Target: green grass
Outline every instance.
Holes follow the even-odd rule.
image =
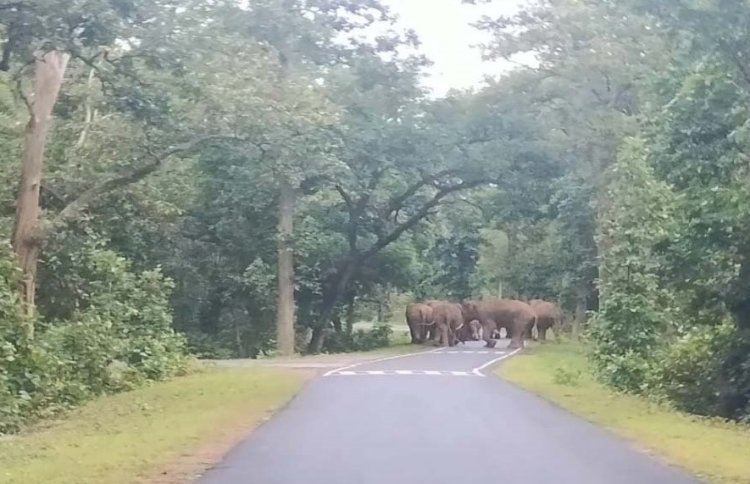
[[[532,349],[509,360],[496,371],[504,378],[536,393],[580,416],[611,430],[662,456],[668,461],[714,483],[750,483],[750,427],[685,414],[653,403],[639,397],[616,393],[594,380],[587,360],[580,347],[567,343],[552,343]]]
[[[126,393],[100,398],[56,421],[19,434],[0,438],[0,483],[47,484],[130,483],[149,477],[174,461],[216,441],[227,440],[227,431],[245,434],[272,411],[290,399],[300,388],[304,381],[303,375],[273,370],[272,369],[212,369]]]

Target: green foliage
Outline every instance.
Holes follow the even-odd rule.
[[[750,418],[750,409],[747,405],[750,400],[750,379],[747,372],[750,359],[745,356],[750,345],[747,334],[740,331],[733,325],[728,323],[712,327],[699,327],[693,329],[665,348],[649,378],[649,384],[655,393],[664,396],[682,410],[703,415],[717,415],[729,418]]]
[[[670,236],[673,219],[674,197],[667,185],[657,180],[648,164],[648,154],[641,140],[634,139],[628,141],[612,171],[612,179],[608,187],[608,207],[602,218],[598,242],[601,259],[599,286],[602,298],[601,309],[592,325],[593,357],[601,376],[609,383],[620,389],[636,391],[643,386],[650,359],[669,323],[667,308],[670,301],[659,282],[659,269],[663,261],[654,248]]]
[[[79,263],[79,267],[65,267],[69,274],[82,269],[87,270],[86,279],[71,277],[71,281],[81,282],[70,289],[79,296],[70,319],[39,325],[35,340],[22,340],[22,326],[25,322],[13,289],[15,270],[12,257],[7,251],[1,255],[2,273],[0,279],[3,312],[0,321],[2,360],[0,364],[0,398],[3,402],[0,418],[0,433],[14,430],[24,421],[52,414],[98,395],[129,389],[149,380],[162,380],[181,371],[185,363],[184,340],[172,330],[168,299],[172,284],[157,271],[131,272],[130,263],[111,251],[91,245],[80,248],[77,255],[71,258]]]
[[[274,350],[280,186],[292,186],[295,200],[293,240],[297,333],[327,335],[328,325],[388,311],[387,302],[405,294],[420,298],[461,298],[478,294],[551,299],[582,320],[586,311],[598,311],[591,327],[592,357],[602,380],[620,389],[651,392],[697,411],[739,418],[747,414],[746,330],[750,329],[750,197],[747,145],[750,140],[749,18],[744,2],[560,0],[530,3],[510,18],[484,18],[476,26],[487,34],[486,58],[535,58],[532,62],[476,90],[429,100],[419,83],[427,62],[412,31],[399,31],[379,0],[119,1],[34,0],[1,8],[0,145],[0,236],[9,237],[14,215],[14,187],[27,113],[20,94],[30,91],[32,53],[56,48],[72,55],[54,117],[41,184],[42,232],[36,319],[29,320],[19,311],[11,255],[0,253],[0,410],[6,431],[27,418],[178,372],[185,347],[200,357],[256,357]],[[388,344],[388,327],[366,332],[333,331],[321,350],[352,351]],[[714,357],[705,372],[692,367],[708,351]],[[732,317],[738,330],[730,338],[719,323]],[[563,369],[554,374],[564,384],[574,378]],[[38,331],[34,342],[23,339],[32,324]],[[385,33],[373,40],[362,34],[372,28]]]
[[[335,332],[327,337],[323,348],[326,353],[336,353],[362,351],[367,351],[390,346],[393,329],[388,324],[379,324],[370,330],[358,329],[352,333],[342,332]]]

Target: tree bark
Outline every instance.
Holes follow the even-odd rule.
[[[295,346],[294,319],[295,315],[294,286],[293,251],[292,243],[293,235],[293,221],[295,196],[293,186],[286,180],[282,180],[280,184],[279,197],[278,250],[278,290],[277,313],[277,339],[279,353],[283,356],[290,356],[294,354]]]
[[[52,112],[60,91],[68,61],[70,56],[65,52],[51,51],[36,59],[35,64],[35,75],[32,98],[28,100],[30,116],[26,129],[25,141],[21,166],[21,174],[16,203],[16,212],[12,243],[17,259],[22,271],[22,282],[19,289],[27,314],[33,315],[34,309],[37,267],[40,244],[38,233],[40,210],[39,199],[45,148],[52,120]],[[27,337],[33,338],[34,329],[32,322],[27,329]]]
[[[313,334],[307,350],[308,354],[316,354],[321,351],[327,334],[326,330],[330,325],[336,306],[356,271],[357,264],[362,262],[358,259],[354,259],[345,263],[332,288],[328,294],[326,294],[320,316],[313,330]]]
[[[346,323],[347,331],[351,334],[353,330],[355,322],[355,295],[354,291],[350,291],[347,298]]]
[[[76,144],[76,148],[82,148],[85,144],[94,116],[94,109],[92,106],[92,93],[95,76],[95,69],[92,68],[89,73],[87,84],[87,90],[86,97],[84,101],[84,107],[85,111],[83,128],[82,129]]]
[[[575,312],[572,329],[572,337],[576,340],[580,338],[581,329],[586,322],[587,306],[587,291],[584,284],[582,281],[576,291],[576,303]]]
[[[737,281],[730,300],[728,306],[734,317],[737,328],[745,330],[750,330],[750,247],[741,247],[740,252],[740,267]]]

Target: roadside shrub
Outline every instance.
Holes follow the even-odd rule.
[[[390,338],[393,332],[392,328],[386,324],[382,324],[380,325],[376,325],[371,331],[359,330],[354,333],[354,343],[355,351],[366,351],[390,346]]]
[[[388,324],[376,325],[372,330],[359,329],[351,333],[343,332],[333,332],[327,336],[322,350],[327,353],[337,353],[361,351],[367,351],[390,346],[391,342],[392,329]]]
[[[696,328],[667,347],[649,377],[649,383],[653,393],[658,396],[663,396],[681,410],[693,413],[735,419],[750,419],[750,334],[740,331],[732,324],[726,323],[717,326]]]
[[[130,389],[148,380],[164,379],[182,370],[186,364],[184,339],[172,330],[168,299],[172,283],[157,270],[133,273],[127,261],[113,252],[92,247],[85,248],[80,255],[91,276],[83,287],[74,288],[81,299],[70,319],[51,323],[26,320],[15,292],[17,273],[9,248],[0,249],[0,433],[8,433],[18,429],[24,422],[51,415],[76,405],[97,395]],[[26,327],[33,322],[36,328],[35,339],[26,338]]]

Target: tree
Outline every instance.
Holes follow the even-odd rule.
[[[575,302],[576,321],[581,324],[588,310],[599,306],[595,288],[597,257],[594,235],[597,214],[603,207],[604,172],[615,162],[617,150],[623,138],[637,133],[638,115],[644,83],[666,60],[664,42],[642,17],[617,2],[584,1],[536,2],[512,17],[485,18],[476,25],[493,36],[483,49],[488,59],[503,58],[511,60],[519,53],[534,54],[535,64],[512,75],[522,85],[519,89],[525,108],[533,112],[537,120],[537,136],[552,156],[556,156],[564,166],[565,177],[555,185],[556,193],[550,193],[552,206],[561,219],[561,235],[571,250],[566,266],[568,286],[565,290]]]
[[[24,274],[21,290],[28,313],[33,312],[35,294],[37,265],[41,243],[50,231],[50,227],[40,227],[40,194],[45,148],[47,144],[52,114],[61,89],[70,57],[82,62],[89,63],[102,56],[106,59],[106,47],[113,48],[117,39],[136,39],[138,30],[149,24],[149,20],[169,7],[169,3],[132,1],[114,6],[107,2],[96,1],[86,2],[72,6],[60,1],[41,2],[11,2],[0,6],[3,15],[0,27],[4,39],[0,69],[7,71],[12,70],[18,81],[18,93],[24,100],[29,112],[21,168],[21,176],[17,198],[14,232],[12,239],[15,252]],[[140,179],[140,173],[134,172],[129,177],[113,179],[84,193],[62,210],[58,217],[61,223],[99,194],[129,182],[131,177]],[[31,93],[25,93],[24,83],[27,67],[33,67],[34,77]],[[28,331],[33,334],[33,326]]]

